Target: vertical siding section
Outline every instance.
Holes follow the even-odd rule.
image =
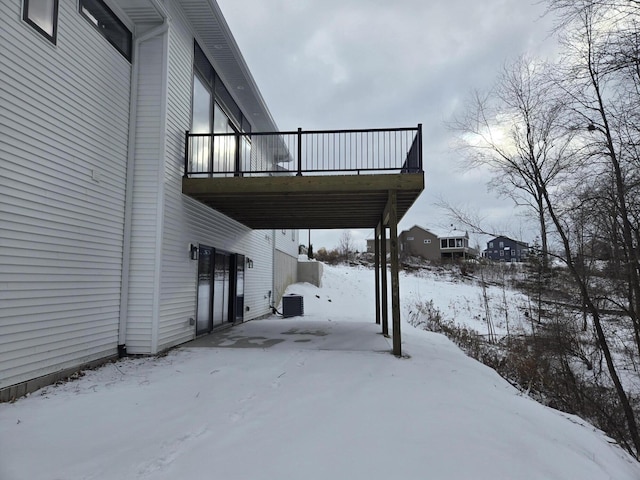
[[[51,44],[21,19],[21,1],[4,1],[0,2],[0,106],[0,330],[0,388],[73,367],[116,353],[121,273],[131,65],[76,10],[76,2],[60,0],[57,45]]]
[[[163,134],[162,108],[164,57],[164,36],[159,36],[143,42],[140,46],[138,58],[138,91],[136,123],[135,153],[132,204],[132,221],[126,343],[128,353],[139,354],[154,353],[152,347],[154,312],[157,282],[156,267],[159,255],[156,245],[161,197],[161,191],[159,179],[163,160],[162,155],[164,141]]]

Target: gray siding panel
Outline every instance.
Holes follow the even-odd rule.
[[[76,10],[76,2],[62,0],[60,4],[57,46],[51,44],[21,19],[21,1],[1,1],[0,32],[0,172],[0,356],[0,388],[109,356],[116,352],[122,259],[125,178],[126,170],[131,66]]]

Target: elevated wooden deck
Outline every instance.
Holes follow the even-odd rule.
[[[422,166],[422,125],[413,128],[328,131],[266,132],[238,132],[219,134],[185,132],[185,153],[182,192],[252,229],[332,229],[371,228],[375,234],[375,270],[376,324],[382,324],[382,334],[388,337],[387,270],[386,234],[389,229],[393,354],[401,356],[399,277],[398,223],[424,190],[424,176]]]

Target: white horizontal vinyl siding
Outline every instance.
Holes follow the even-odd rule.
[[[169,41],[169,63],[167,93],[166,153],[164,177],[165,189],[164,195],[165,219],[163,234],[162,267],[158,341],[161,349],[187,341],[194,337],[195,329],[189,322],[190,317],[195,319],[197,268],[198,262],[189,259],[189,243],[199,243],[194,241],[184,223],[184,207],[181,190],[184,140],[184,132],[190,128],[191,106],[193,44],[187,29],[178,21],[174,21],[170,30]]]
[[[297,258],[277,250],[276,251],[275,255],[274,292],[274,305],[278,305],[287,287],[293,283],[297,283],[297,268],[298,262]]]
[[[276,253],[274,265],[274,304],[277,305],[280,301],[283,294],[287,287],[291,284],[297,282],[298,235],[298,231],[286,229],[284,230],[279,229],[275,231],[276,247]]]
[[[284,229],[286,230],[276,230],[276,249],[280,251],[289,255],[297,258],[299,245],[298,240],[298,231],[296,230]]]
[[[21,1],[1,1],[0,21],[0,244],[0,389],[116,353],[121,278],[130,81],[130,64],[76,10],[76,1],[60,0],[57,45],[52,44],[21,19]]]
[[[157,272],[159,257],[157,242],[161,219],[163,146],[164,142],[163,99],[165,68],[165,37],[161,35],[140,43],[138,59],[138,90],[136,110],[136,135],[134,149],[134,163],[131,230],[126,342],[127,353],[148,354],[155,353],[154,345],[154,322],[159,321],[156,317],[157,289],[159,280]]]
[[[185,131],[191,129],[191,104],[193,69],[193,37],[184,18],[174,5],[167,5],[173,15],[169,38],[169,62],[166,137],[166,153],[164,187],[164,219],[161,262],[160,309],[158,350],[187,341],[195,336],[195,327],[189,324],[189,318],[195,318],[197,277],[197,262],[189,259],[188,244],[204,245],[229,252],[242,254],[252,259],[254,267],[245,271],[245,305],[250,310],[245,312],[245,320],[269,313],[269,294],[272,288],[273,241],[271,232],[254,231],[210,208],[182,194],[182,184]]]

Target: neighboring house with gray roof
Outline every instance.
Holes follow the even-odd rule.
[[[484,257],[494,261],[503,262],[519,262],[526,261],[529,255],[530,249],[529,245],[527,243],[515,240],[505,236],[498,236],[487,242],[487,247],[484,252]]]

